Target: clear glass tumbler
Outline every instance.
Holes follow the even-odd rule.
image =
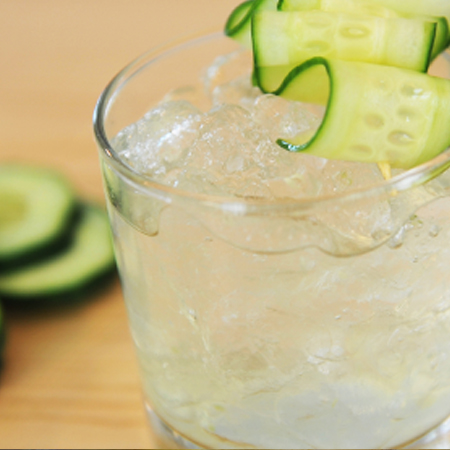
[[[112,143],[116,133],[140,118],[172,88],[196,83],[203,70],[218,55],[235,50],[236,44],[218,33],[170,45],[143,55],[118,74],[102,94],[95,111],[94,123],[116,253],[131,329],[140,365],[148,415],[155,432],[168,439],[168,448],[325,448],[450,448],[448,439],[450,407],[450,224],[450,154],[445,152],[430,162],[372,187],[337,196],[291,201],[261,201],[249,198],[226,198],[186,192],[160,184],[137,172],[119,157]],[[435,64],[435,70],[446,71],[443,58]]]

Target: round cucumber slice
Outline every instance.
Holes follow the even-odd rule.
[[[360,61],[405,68],[425,72],[428,67],[436,30],[436,24],[423,19],[383,18],[364,15],[337,13],[316,10],[303,12],[261,11],[254,13],[252,21],[252,32],[255,68],[255,76],[261,89],[265,92],[271,92],[277,89],[288,73],[296,66],[315,56],[323,56],[351,61]]]
[[[278,139],[279,145],[290,151],[303,151],[326,158],[367,162],[387,162],[393,167],[408,169],[428,160],[445,150],[450,144],[450,81],[408,70],[374,64],[317,58],[313,58],[295,69],[289,74],[276,94],[294,100],[310,102],[315,90],[325,90],[322,100],[328,95],[326,112],[320,127],[313,136],[298,136],[292,139]]]
[[[5,344],[6,336],[4,320],[4,316],[1,304],[0,305],[0,365],[1,367],[2,360],[2,356]]]
[[[0,268],[5,269],[18,264],[27,263],[59,248],[66,239],[68,231],[77,207],[76,197],[72,188],[62,176],[50,170],[17,164],[2,164],[0,170]]]
[[[74,231],[71,244],[68,248],[52,257],[22,269],[0,275],[0,296],[6,300],[41,300],[62,299],[76,297],[85,292],[113,271],[115,264],[108,219],[105,211],[96,206],[84,205],[81,212],[81,216]]]

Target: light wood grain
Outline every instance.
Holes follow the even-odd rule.
[[[103,198],[98,160],[92,134],[91,117],[98,95],[113,75],[135,56],[170,39],[216,25],[221,26],[230,10],[241,1],[237,0],[0,0],[0,162],[12,160],[34,163],[56,168],[71,180],[83,197],[99,199]],[[37,311],[6,310],[8,338],[3,369],[0,374],[0,448],[159,448],[147,425],[142,404],[138,370],[129,332],[120,286],[117,280],[106,291],[75,306]]]
[[[227,14],[239,1],[231,0],[0,0],[0,163],[9,160],[28,162],[53,167],[65,174],[74,184],[82,196],[101,200],[103,195],[97,156],[91,129],[92,112],[99,94],[111,77],[130,60],[146,50],[183,34],[188,34],[215,24],[222,26]],[[135,357],[127,325],[120,286],[117,281],[108,290],[76,306],[39,311],[6,310],[8,337],[3,370],[0,375],[0,448],[157,448],[156,442],[146,424]]]

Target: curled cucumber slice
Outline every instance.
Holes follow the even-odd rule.
[[[393,167],[408,169],[428,160],[442,152],[450,143],[450,81],[403,69],[366,63],[327,59],[319,57],[309,60],[291,72],[275,94],[293,100],[310,102],[312,90],[323,90],[322,101],[327,97],[327,106],[324,118],[318,130],[312,137],[300,135],[291,139],[280,138],[277,144],[290,151],[304,151],[324,158],[370,162],[387,162]]]
[[[356,14],[370,15],[387,18],[394,17],[398,17],[398,14],[392,9],[377,3],[376,0],[371,1],[359,0],[310,0],[306,2],[303,0],[280,0],[278,4],[278,10],[283,11],[306,11],[315,9],[318,10],[336,12],[352,12]]]
[[[315,56],[323,56],[351,61],[360,61],[405,68],[425,72],[428,68],[432,48],[436,31],[436,24],[423,19],[383,18],[372,16],[330,12],[316,10],[303,12],[261,11],[254,13],[252,21],[252,35],[256,78],[261,89],[266,92],[271,92],[277,89],[287,74],[296,66]]]
[[[442,16],[446,18],[449,23],[450,21],[450,2],[447,0],[372,0],[370,1],[408,15],[417,15]],[[325,0],[329,2],[333,0]]]
[[[431,56],[433,60],[448,47],[450,40],[450,28],[449,23],[445,17],[441,17],[423,16],[431,21],[436,21],[436,34]]]
[[[447,0],[306,0],[279,0],[278,7],[279,10],[297,10],[320,9],[328,11],[348,11],[352,10],[356,13],[363,13],[385,17],[389,17],[390,11],[395,11],[410,16],[422,16],[426,15],[433,16],[441,16],[446,17],[450,22],[450,2]]]
[[[408,17],[413,16],[419,16],[428,17],[429,20],[436,20],[438,23],[438,29],[437,36],[433,52],[433,57],[435,57],[449,45],[450,41],[450,30],[449,26],[450,22],[450,2],[447,0],[370,0],[393,10]],[[324,0],[329,2],[333,0]]]
[[[433,1],[431,2],[403,0],[310,0],[306,1],[302,0],[280,0],[278,6],[279,11],[306,11],[314,9],[330,12],[347,13],[385,18],[396,18],[400,17],[409,18],[418,18],[437,23],[436,37],[433,45],[432,54],[432,60],[448,46],[450,37],[449,23],[450,19],[450,2]]]
[[[229,16],[225,26],[225,34],[239,42],[244,46],[250,49],[252,45],[251,34],[251,22],[253,14],[257,11],[262,10],[276,10],[277,6],[278,0],[248,0],[236,7]]]

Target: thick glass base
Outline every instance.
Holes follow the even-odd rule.
[[[403,448],[410,449],[450,449],[450,417],[436,428],[432,430],[421,438],[406,446]]]
[[[147,416],[152,430],[157,441],[158,449],[168,449],[172,450],[179,449],[200,449],[202,448],[185,438],[176,431],[172,429],[157,416],[148,404],[145,404]]]
[[[146,412],[152,429],[157,440],[158,449],[199,449],[203,448],[195,444],[181,435],[175,430],[172,429],[156,415],[149,405],[146,404]],[[450,449],[450,417],[439,426],[417,440],[405,446],[397,447],[410,450],[419,449],[423,450],[428,449]]]

